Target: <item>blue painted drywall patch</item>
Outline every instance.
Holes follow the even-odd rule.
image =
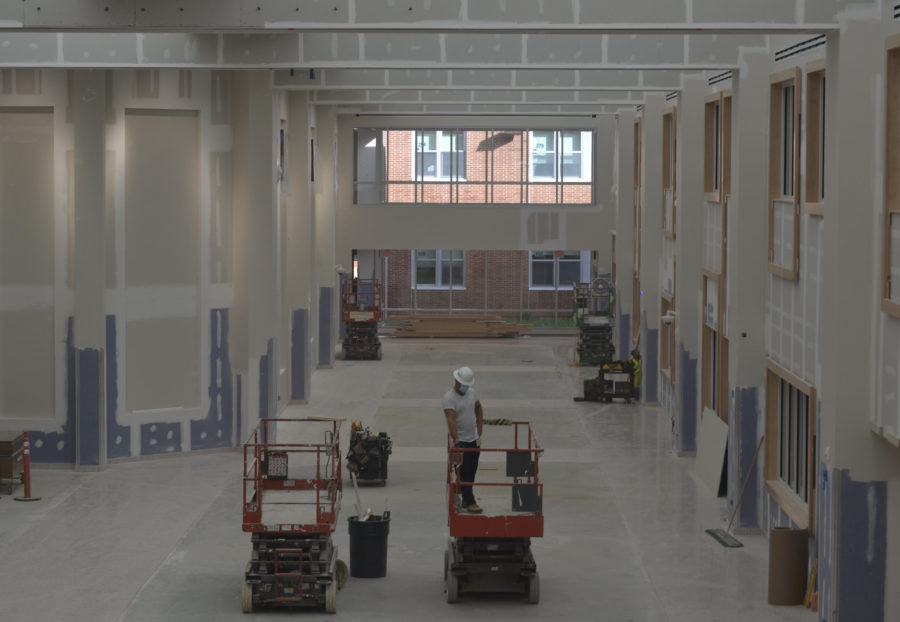
[[[843,469],[834,474],[840,477],[839,500],[839,555],[838,618],[852,619],[856,622],[880,622],[884,620],[884,599],[886,580],[887,524],[887,482],[858,482],[851,479],[849,470]],[[840,616],[841,612],[846,612],[846,616]]]
[[[833,478],[829,476],[829,471],[824,462],[819,461],[819,472],[821,476],[817,493],[817,512],[816,516],[817,528],[817,549],[819,561],[817,578],[819,597],[819,608],[823,622],[827,619],[835,619],[835,614],[832,603],[834,599],[832,579],[834,569],[833,552],[835,548],[835,533],[833,513]],[[821,407],[816,411],[821,414]]]
[[[76,368],[75,349],[73,345],[73,337],[74,317],[68,317],[66,327],[66,410],[65,421],[56,432],[47,432],[29,431],[32,458],[35,462],[75,464],[75,457]]]
[[[319,326],[318,337],[319,349],[318,366],[329,366],[333,364],[334,356],[334,345],[332,341],[332,306],[333,288],[329,287],[320,287],[319,298]]]
[[[736,461],[738,468],[738,479],[741,483],[746,479],[759,439],[757,435],[759,414],[758,409],[758,396],[756,387],[735,389],[736,398],[737,420],[733,425],[739,423],[737,443]],[[737,522],[738,526],[748,528],[758,528],[759,479],[757,475],[759,469],[764,462],[763,447],[753,467],[754,473],[749,480],[738,510],[739,515]]]
[[[304,309],[293,310],[292,316],[291,339],[291,400],[307,400],[307,356],[306,358],[308,339],[308,311]]]
[[[154,455],[178,452],[182,451],[181,428],[181,423],[153,423],[141,424],[140,428],[141,442],[141,455]]]
[[[619,332],[619,343],[618,347],[617,358],[621,360],[626,360],[630,357],[631,343],[631,316],[628,314],[622,314],[616,321]]]
[[[275,410],[276,406],[272,399],[272,392],[271,383],[275,380],[274,359],[274,349],[275,343],[273,338],[270,338],[267,343],[267,353],[260,357],[259,366],[259,418],[270,418],[275,416]]]
[[[114,315],[106,315],[106,346],[105,350],[106,374],[106,412],[107,434],[107,457],[111,459],[131,457],[131,443],[130,427],[117,424],[118,404],[118,391],[116,325],[116,319]]]
[[[210,405],[207,415],[204,419],[190,421],[191,437],[190,441],[192,450],[207,449],[232,446],[232,372],[230,364],[228,345],[229,325],[229,316],[228,309],[211,309],[210,314],[210,383],[208,390]]]
[[[646,331],[646,344],[640,348],[643,361],[642,369],[643,397],[644,401],[651,403],[658,402],[658,396],[659,357],[658,344],[658,329],[648,329]]]
[[[681,420],[680,424],[681,434],[680,439],[682,452],[697,452],[697,421],[698,413],[697,390],[697,359],[690,356],[690,352],[684,349],[681,343],[678,347],[681,363],[681,368],[676,379],[681,383],[681,403],[677,413]]]
[[[102,410],[101,387],[101,350],[92,348],[76,350],[77,364],[77,402],[78,424],[76,461],[78,466],[101,466],[101,420]]]

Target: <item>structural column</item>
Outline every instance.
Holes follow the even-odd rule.
[[[315,145],[314,160],[315,167],[314,198],[316,284],[318,289],[318,367],[330,367],[334,361],[334,348],[338,335],[337,280],[336,264],[341,262],[335,258],[336,236],[336,187],[337,153],[336,149],[337,127],[334,107],[316,107]],[[346,263],[349,258],[340,258]]]
[[[880,314],[880,253],[873,253],[873,231],[881,231],[883,206],[882,175],[897,174],[883,169],[883,145],[885,116],[897,110],[885,110],[883,89],[872,88],[872,72],[859,69],[884,67],[884,34],[877,10],[857,13],[843,24],[839,35],[830,35],[827,46],[826,87],[826,111],[825,210],[820,317],[820,350],[821,378],[818,438],[821,461],[818,470],[817,495],[818,553],[822,585],[820,605],[824,620],[853,620],[868,621],[893,619],[885,610],[885,597],[897,580],[887,581],[888,540],[887,535],[888,483],[881,480],[886,473],[898,473],[897,449],[870,432],[869,416],[875,407],[873,388],[877,366],[874,353],[879,351],[875,329]]]
[[[636,115],[633,110],[622,110],[617,114],[616,135],[616,155],[617,159],[615,184],[616,192],[615,226],[616,234],[615,260],[616,264],[616,281],[615,286],[617,306],[616,311],[616,346],[618,359],[628,359],[631,348],[631,330],[632,322],[639,322],[632,309],[634,258],[634,241],[633,237],[634,221],[634,127]]]
[[[312,286],[313,280],[314,251],[312,203],[310,197],[310,157],[309,107],[306,92],[290,92],[288,99],[288,180],[289,188],[287,200],[288,206],[286,218],[287,234],[287,280],[287,307],[290,311],[290,388],[290,400],[296,402],[306,401],[309,396],[311,373],[315,360],[310,346]]]
[[[697,450],[698,397],[699,391],[698,364],[701,346],[699,327],[704,242],[703,181],[703,159],[696,156],[704,153],[704,96],[706,81],[698,77],[683,77],[677,117],[676,170],[677,206],[675,252],[675,301],[676,319],[674,327],[676,348],[675,367],[675,386],[676,450],[689,453]]]
[[[244,222],[247,248],[247,293],[248,367],[249,411],[260,417],[273,417],[277,412],[277,360],[276,343],[278,310],[277,203],[275,176],[275,157],[279,131],[273,94],[269,84],[268,71],[254,71],[246,73],[247,118],[246,163],[246,218]]]
[[[73,184],[74,190],[74,340],[76,371],[76,444],[75,459],[76,469],[95,469],[104,467],[107,461],[105,407],[103,395],[104,351],[106,334],[105,315],[106,260],[105,221],[105,157],[106,79],[105,72],[100,70],[80,70],[72,72],[72,105],[74,126]]]
[[[641,237],[640,274],[641,296],[640,339],[639,348],[643,358],[641,391],[643,400],[652,403],[658,402],[659,364],[660,284],[659,263],[662,252],[662,206],[663,198],[662,175],[663,116],[664,98],[662,94],[655,93],[647,96],[642,116],[642,164]]]
[[[772,65],[768,51],[752,49],[742,51],[740,67],[733,80],[732,151],[732,196],[728,204],[727,225],[727,263],[728,267],[726,317],[729,340],[729,386],[733,388],[729,411],[729,457],[732,466],[728,484],[729,508],[733,507],[748,470],[758,440],[765,431],[763,390],[765,379],[765,334],[767,262],[768,134],[759,130],[768,127],[769,81]],[[740,511],[735,521],[737,527],[754,528],[760,526],[760,503],[764,461],[758,459],[754,467],[756,475],[751,478],[740,502]]]

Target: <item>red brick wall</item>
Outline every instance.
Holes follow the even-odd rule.
[[[484,312],[486,295],[488,312],[503,314],[501,310],[509,310],[509,316],[517,316],[520,307],[526,310],[545,310],[560,309],[561,318],[572,311],[572,291],[529,290],[529,280],[528,251],[465,251],[465,290],[453,288],[452,295],[452,306],[453,310],[468,309]],[[412,277],[412,252],[408,250],[390,250],[387,262],[388,266],[386,279],[387,302],[389,308],[416,309],[420,312],[446,312],[450,310],[451,292],[447,290],[416,289],[413,302]]]
[[[579,184],[567,183],[563,185],[527,183],[529,146],[527,132],[466,131],[466,168],[465,181],[455,185],[440,181],[412,182],[415,176],[414,155],[414,131],[390,130],[387,134],[388,181],[409,183],[392,183],[388,188],[388,203],[492,203],[589,204],[592,200],[590,183]],[[491,148],[490,138],[492,134],[512,135],[511,142]],[[493,184],[483,183],[492,180]],[[513,182],[508,184],[496,182]]]

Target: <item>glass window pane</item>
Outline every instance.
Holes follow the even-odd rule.
[[[554,251],[532,251],[532,259],[545,259],[552,260],[554,257]]]
[[[572,261],[559,261],[558,265],[559,277],[558,283],[560,287],[567,287],[576,284],[580,281],[580,262]]]
[[[466,178],[466,156],[465,151],[460,151],[455,153],[454,152],[453,171],[453,177]]]
[[[537,287],[553,287],[553,270],[554,266],[553,262],[548,262],[536,261],[532,263],[532,286]]]
[[[581,131],[577,132],[562,132],[562,139],[563,153],[581,152]]]
[[[553,178],[554,176],[554,159],[552,154],[543,153],[545,154],[534,154],[532,162],[532,177]]]
[[[451,168],[452,153],[443,151],[440,153],[441,169],[440,176],[444,178],[454,177],[458,174],[455,168]]]
[[[420,285],[435,285],[435,267],[433,262],[417,262],[416,267],[416,283]]]
[[[536,131],[532,133],[532,152],[536,154],[556,151],[554,138],[555,132],[549,131]]]
[[[429,131],[425,132],[417,132],[417,151],[433,151],[436,149],[437,139],[437,135],[435,131]]]
[[[429,259],[434,260],[436,255],[436,250],[416,250],[416,261],[424,260],[428,260]]]
[[[582,171],[582,163],[581,154],[567,154],[563,156],[563,175],[564,179],[575,178],[580,178]]]
[[[437,157],[436,153],[423,152],[423,153],[418,154],[417,160],[417,176],[422,177],[437,177],[437,172],[436,166],[437,164]]]
[[[452,282],[454,286],[464,286],[465,282],[465,268],[464,261],[458,260],[454,260],[452,263]]]

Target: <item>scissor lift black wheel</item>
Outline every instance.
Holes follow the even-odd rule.
[[[253,589],[249,582],[244,581],[242,588],[241,598],[242,610],[243,613],[253,613]]]
[[[538,604],[540,596],[539,589],[539,576],[536,570],[533,575],[529,578],[528,589],[528,602],[532,604]]]

